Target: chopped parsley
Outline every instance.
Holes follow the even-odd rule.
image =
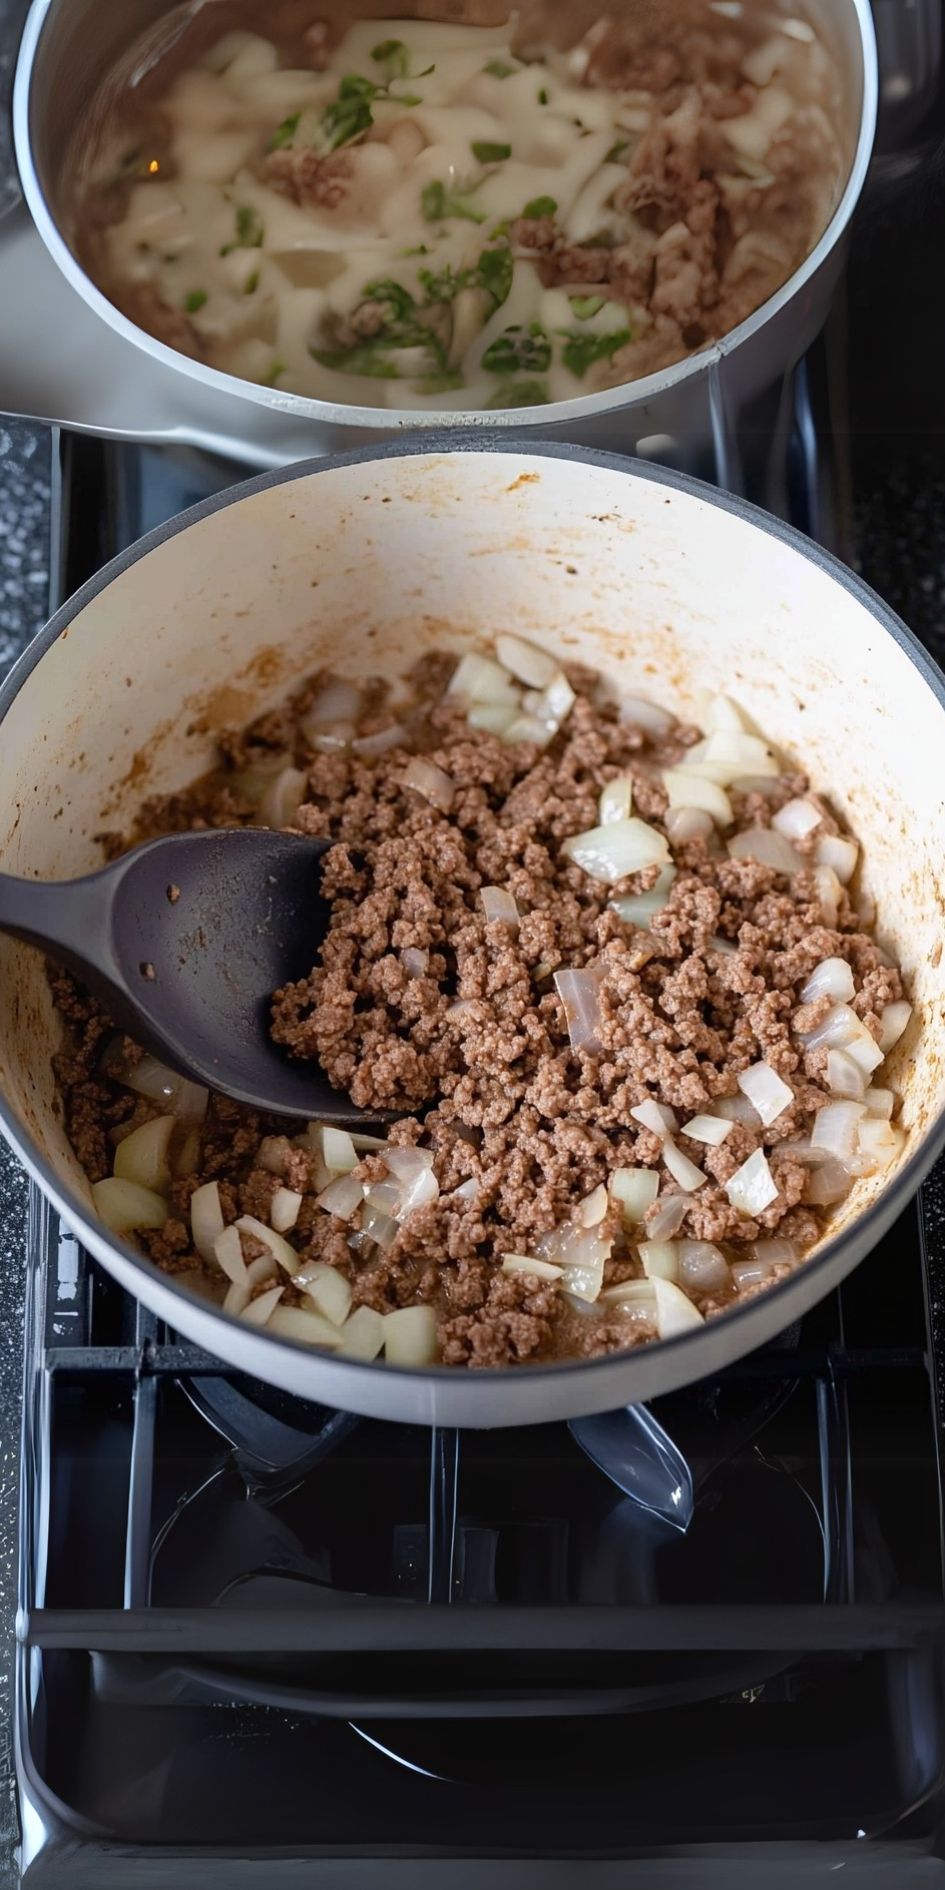
[[[403,321],[412,317],[416,306],[414,297],[405,286],[391,279],[379,279],[366,285],[362,291],[364,299],[378,302],[386,306],[390,312],[388,320]]]
[[[533,406],[547,403],[550,398],[546,382],[537,380],[527,381],[502,382],[494,394],[487,403],[489,409],[498,409]]]
[[[538,323],[534,322],[525,327],[521,325],[510,326],[487,347],[482,358],[482,366],[486,371],[510,377],[518,373],[542,373],[549,367],[551,360],[551,345],[547,335]]]
[[[591,295],[587,296],[573,296],[569,298],[571,307],[576,317],[580,320],[585,321],[590,319],[598,313],[604,305],[606,298],[601,296]]]
[[[221,256],[225,256],[240,248],[257,248],[262,246],[264,235],[264,226],[258,211],[251,206],[241,206],[236,209],[236,240],[221,247],[220,252]]]
[[[188,293],[183,304],[185,310],[189,315],[197,312],[204,306],[208,299],[207,292],[201,289],[197,289]]]
[[[511,157],[512,147],[510,143],[503,143],[478,140],[472,142],[471,147],[473,154],[479,163],[486,164],[499,163]]]
[[[566,338],[562,356],[565,365],[578,377],[583,377],[589,367],[600,360],[610,360],[619,349],[632,339],[630,327],[601,334],[575,331],[560,331]]]
[[[257,267],[247,278],[244,284],[244,294],[248,295],[254,293],[259,286],[260,276],[260,271]]]
[[[549,104],[549,94],[546,88],[543,87],[539,89],[537,96],[538,103],[543,106]]]
[[[478,261],[477,272],[480,283],[493,297],[498,307],[507,299],[512,286],[514,267],[512,255],[507,246],[483,249]]]
[[[439,373],[431,376],[419,383],[418,390],[423,395],[435,395],[439,393],[455,391],[464,387],[466,383],[463,373],[459,370],[447,369]]]
[[[452,218],[466,219],[478,224],[485,221],[485,213],[478,210],[470,200],[476,185],[456,188],[439,181],[433,181],[424,187],[421,194],[421,207],[423,216],[429,221],[440,221]]]
[[[408,73],[409,56],[406,45],[402,41],[391,39],[380,43],[371,50],[371,57],[374,62],[383,68],[386,85],[393,80],[406,77]]]
[[[271,364],[266,374],[263,378],[263,385],[274,385],[276,380],[286,371],[286,363],[276,358]]]
[[[312,345],[310,352],[318,363],[334,370],[376,378],[391,379],[399,378],[397,367],[387,356],[379,345],[380,337],[358,344],[346,349],[321,349]]]
[[[499,58],[495,58],[489,61],[484,68],[485,73],[498,79],[504,79],[513,75],[518,68]]]
[[[558,207],[557,201],[548,195],[543,195],[530,200],[523,209],[522,216],[527,219],[539,219],[555,216]]]
[[[606,162],[619,162],[630,147],[630,140],[621,140],[614,144],[607,153]]]
[[[456,271],[449,265],[436,272],[425,268],[418,272],[418,278],[426,293],[426,305],[452,301],[461,290],[468,288],[484,288],[492,297],[497,308],[507,299],[512,284],[514,265],[510,250],[507,246],[484,249],[475,265]]]
[[[272,136],[269,141],[268,150],[272,151],[288,147],[291,143],[297,130],[301,116],[301,111],[297,111],[284,119]]]
[[[367,284],[362,292],[364,300],[376,302],[380,307],[382,323],[377,333],[346,346],[332,347],[330,340],[323,346],[312,345],[311,353],[322,365],[351,373],[386,379],[435,375],[445,370],[447,365],[444,346],[438,335],[418,308],[414,297],[405,286],[390,279],[380,279]],[[405,368],[396,358],[397,352],[423,350],[421,359]]]

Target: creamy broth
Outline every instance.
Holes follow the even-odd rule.
[[[574,398],[658,370],[730,331],[797,269],[826,226],[844,183],[838,70],[806,19],[703,0],[679,0],[676,6],[593,23],[576,44],[561,48],[522,19],[500,27],[447,25],[415,20],[360,20],[339,34],[320,20],[288,40],[273,13],[272,38],[234,28],[147,78],[146,96],[114,85],[78,168],[77,244],[94,278],[133,319],[170,345],[238,377],[336,403],[417,409],[506,409]]]

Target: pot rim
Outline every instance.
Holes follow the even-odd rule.
[[[80,613],[125,572],[151,552],[221,510],[280,484],[386,459],[491,454],[570,461],[643,480],[716,507],[782,543],[844,589],[896,643],[945,711],[945,675],[911,630],[865,581],[812,539],[748,501],[682,473],[654,467],[648,462],[569,443],[523,441],[503,434],[462,439],[441,431],[416,440],[398,440],[270,470],[210,497],[151,531],[108,563],[59,608],[17,661],[0,689],[0,728],[22,687],[47,652]],[[771,1322],[763,1315],[776,1305],[784,1311],[779,1330],[788,1327],[810,1301],[809,1281],[826,1275],[853,1246],[862,1244],[864,1256],[909,1202],[945,1146],[945,1110],[943,1106],[892,1181],[860,1215],[795,1272],[757,1298],[724,1314],[712,1329],[733,1335],[732,1358],[753,1350],[752,1326]],[[241,1324],[179,1286],[129,1243],[115,1237],[61,1181],[5,1096],[0,1092],[0,1131],[50,1200],[82,1238],[115,1251],[124,1264],[186,1307],[195,1306],[227,1332]],[[476,1372],[476,1381],[490,1386],[532,1385],[539,1381],[561,1385],[567,1377],[596,1372],[600,1379],[635,1357],[633,1352],[596,1359],[570,1360],[518,1368],[486,1368]],[[378,1364],[316,1353],[326,1395],[330,1398],[333,1367],[340,1383],[353,1371],[377,1378]],[[454,1385],[459,1367],[441,1366],[417,1368],[382,1365],[383,1374],[434,1386]],[[705,1328],[646,1345],[647,1356],[679,1359],[706,1339]],[[268,1334],[269,1342],[311,1356],[312,1347]],[[678,1373],[673,1382],[686,1382],[685,1373]]]
[[[448,415],[425,409],[367,407],[343,404],[278,391],[210,367],[168,346],[126,317],[92,281],[64,237],[34,165],[30,132],[35,62],[50,11],[61,0],[32,0],[20,43],[12,99],[13,142],[24,198],[43,243],[67,280],[99,317],[130,343],[217,393],[232,395],[281,414],[330,426],[417,431],[443,427],[470,432],[503,428],[527,431],[572,424],[639,407],[723,364],[726,358],[773,320],[802,292],[840,241],[848,225],[865,183],[876,133],[879,98],[879,60],[871,0],[847,0],[857,21],[863,67],[863,86],[856,146],[844,191],[828,225],[811,253],[781,288],[746,319],[712,345],[658,372],[595,394],[530,407],[497,411],[461,410]]]

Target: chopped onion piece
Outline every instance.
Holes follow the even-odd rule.
[[[303,1199],[302,1193],[282,1186],[276,1189],[270,1205],[270,1220],[274,1231],[285,1234],[297,1224]]]
[[[122,1140],[116,1150],[113,1165],[114,1175],[159,1193],[166,1193],[171,1181],[169,1158],[170,1141],[177,1124],[175,1115],[157,1117],[141,1125]]]
[[[740,1212],[753,1218],[761,1213],[777,1199],[778,1189],[763,1151],[758,1148],[725,1184],[725,1191],[732,1205]]]
[[[213,1180],[197,1188],[191,1197],[190,1204],[191,1232],[194,1244],[202,1259],[209,1263],[215,1259],[215,1243],[224,1229],[224,1220],[218,1184]]]
[[[340,1351],[342,1344],[341,1334],[337,1326],[318,1314],[299,1307],[284,1307],[277,1304],[266,1319],[267,1330],[279,1336],[333,1351]]]
[[[912,1007],[905,999],[887,1005],[881,1015],[881,1024],[880,1049],[884,1055],[891,1051],[901,1038],[910,1020],[912,1013]]]
[[[480,702],[472,704],[467,713],[467,721],[470,727],[503,737],[519,715],[518,704],[514,706],[499,702]]]
[[[399,1145],[391,1144],[385,1149],[384,1160],[389,1172],[404,1184],[412,1183],[419,1172],[432,1170],[434,1161],[433,1153],[429,1150],[411,1145]]]
[[[672,1281],[657,1276],[652,1282],[656,1297],[657,1332],[661,1340],[667,1340],[704,1324],[703,1316],[679,1287]]]
[[[267,787],[259,804],[256,824],[277,829],[290,825],[299,806],[304,799],[307,787],[307,775],[301,770],[291,767],[280,771]]]
[[[555,732],[555,725],[531,715],[522,714],[515,717],[508,725],[502,736],[502,741],[508,745],[520,743],[530,743],[542,748],[547,746]]]
[[[827,926],[832,929],[836,927],[839,914],[839,906],[842,889],[841,884],[835,872],[830,866],[819,864],[814,867],[814,878],[816,883],[818,900]]]
[[[805,1200],[813,1205],[824,1206],[832,1205],[845,1198],[853,1185],[853,1177],[848,1167],[831,1156],[811,1171],[805,1191]]]
[[[343,1324],[351,1308],[352,1288],[346,1277],[334,1267],[325,1263],[319,1262],[304,1266],[295,1276],[295,1283],[312,1301],[317,1311],[334,1325],[339,1326]]]
[[[253,1216],[243,1214],[234,1225],[242,1232],[253,1235],[273,1256],[276,1261],[291,1277],[298,1272],[301,1263],[298,1253],[282,1235]]]
[[[731,1132],[733,1124],[730,1120],[709,1114],[700,1114],[691,1119],[688,1123],[683,1124],[682,1133],[691,1139],[707,1146],[714,1147],[720,1146]]]
[[[502,1256],[501,1264],[503,1272],[531,1275],[536,1278],[550,1281],[562,1278],[565,1270],[560,1266],[531,1256],[507,1253]]]
[[[865,1028],[854,1012],[846,1004],[834,1005],[818,1025],[809,1032],[799,1033],[801,1042],[809,1049],[815,1049],[823,1045],[828,1047],[845,1048],[866,1032]]]
[[[694,1192],[704,1185],[707,1179],[703,1171],[686,1156],[670,1138],[666,1138],[663,1145],[663,1159],[667,1168],[681,1189],[689,1193]]]
[[[574,1224],[582,1228],[593,1228],[605,1219],[609,1203],[607,1187],[600,1183],[593,1191],[577,1203],[573,1213]]]
[[[138,1229],[160,1229],[168,1218],[168,1204],[163,1196],[130,1180],[113,1176],[92,1184],[91,1192],[97,1215],[111,1231],[122,1234]]]
[[[825,996],[830,998],[833,1003],[848,1003],[855,996],[855,984],[852,969],[845,959],[833,957],[822,961],[815,968],[802,988],[800,1001],[808,1003]]]
[[[884,1052],[865,1027],[847,1046],[847,1053],[859,1066],[867,1076],[880,1066],[884,1059]]]
[[[247,1280],[247,1270],[239,1232],[234,1224],[223,1229],[214,1242],[213,1256],[220,1268],[234,1284],[245,1285]]]
[[[563,969],[554,973],[554,984],[564,1009],[571,1047],[576,1051],[584,1050],[591,1054],[599,1054],[601,1047],[598,1033],[601,1022],[599,1003],[601,985],[607,973],[606,963],[599,959],[595,964],[580,970]]]
[[[729,855],[734,858],[751,858],[785,876],[791,876],[803,870],[806,865],[804,858],[794,849],[783,835],[772,829],[755,827],[735,835],[727,843]]]
[[[450,810],[454,798],[455,785],[450,776],[435,764],[423,757],[415,756],[408,761],[401,777],[401,785],[414,790],[444,814]]]
[[[384,1315],[384,1339],[386,1360],[391,1364],[407,1367],[418,1367],[434,1362],[438,1353],[435,1313],[428,1305],[414,1305]]]
[[[677,1233],[689,1210],[690,1200],[686,1192],[664,1193],[658,1200],[654,1210],[647,1217],[646,1226],[649,1237],[658,1242],[669,1240]]]
[[[894,1092],[889,1089],[877,1087],[868,1087],[865,1092],[863,1099],[869,1114],[874,1117],[887,1120],[891,1118],[895,1101]]]
[[[611,902],[612,908],[624,922],[634,924],[641,928],[648,927],[652,919],[666,904],[672,887],[677,877],[677,867],[670,865],[661,868],[656,881],[650,891],[644,894],[628,896]]]
[[[348,1174],[357,1166],[358,1158],[351,1135],[348,1131],[329,1125],[324,1125],[321,1130],[321,1145],[323,1159],[327,1168],[334,1174]]]
[[[732,699],[724,694],[715,696],[710,696],[705,702],[702,719],[705,727],[712,733],[723,731],[732,731],[738,733],[749,733],[750,725],[746,715]]]
[[[514,896],[506,889],[495,886],[482,886],[480,890],[480,896],[487,923],[500,922],[513,926],[518,926],[520,915]]]
[[[730,1280],[730,1272],[728,1264],[721,1250],[713,1242],[684,1240],[679,1245],[678,1279],[681,1285],[687,1289],[710,1293],[728,1287]]]
[[[632,1226],[643,1222],[649,1209],[656,1200],[659,1188],[659,1179],[655,1170],[639,1167],[622,1167],[615,1170],[610,1176],[610,1191],[614,1199],[620,1204],[624,1226]]]
[[[380,1206],[368,1200],[365,1204],[362,1215],[361,1230],[367,1238],[383,1251],[387,1251],[392,1247],[400,1232],[399,1223]],[[349,1242],[349,1247],[356,1237],[351,1235]]]
[[[362,1132],[350,1131],[352,1142],[357,1152],[386,1151],[388,1144],[385,1138]]]
[[[229,1283],[222,1302],[222,1309],[231,1315],[240,1316],[250,1301],[252,1296],[251,1289],[248,1283],[242,1282],[233,1282]]]
[[[204,1120],[210,1094],[206,1088],[178,1075],[149,1054],[144,1055],[135,1063],[127,1062],[121,1057],[109,1053],[105,1060],[105,1067],[114,1079],[149,1100],[164,1104],[167,1110],[182,1119],[197,1122]]]
[[[403,1200],[403,1188],[399,1182],[392,1179],[381,1181],[373,1180],[365,1185],[365,1198],[370,1205],[396,1218],[401,1211]]]
[[[470,652],[461,657],[448,686],[447,694],[465,697],[470,703],[502,703],[517,709],[520,696],[508,672],[498,663],[487,657]]]
[[[246,1264],[246,1280],[251,1288],[267,1280],[273,1280],[277,1277],[278,1271],[274,1257],[270,1251],[258,1256]]]
[[[706,747],[705,759],[709,762],[725,764],[731,771],[732,782],[740,776],[755,774],[762,778],[779,776],[781,772],[781,764],[768,745],[762,738],[744,731],[718,730],[710,734]]]
[[[749,1099],[763,1126],[768,1127],[794,1102],[794,1093],[791,1088],[766,1061],[762,1060],[739,1074],[736,1079],[739,1090]]]
[[[576,699],[576,694],[563,671],[558,670],[541,692],[528,691],[524,699],[524,706],[530,715],[548,726],[555,733],[569,713]]]
[[[465,1181],[452,1191],[452,1198],[477,1201],[480,1191],[480,1183],[474,1176]]]
[[[858,1125],[858,1144],[860,1153],[881,1168],[888,1166],[899,1154],[904,1142],[904,1133],[887,1121],[869,1116]]]
[[[755,1259],[742,1259],[733,1262],[730,1271],[730,1276],[737,1290],[741,1291],[770,1280],[773,1269],[767,1261]]]
[[[631,1108],[629,1113],[633,1119],[662,1138],[678,1129],[678,1121],[674,1111],[666,1105],[660,1104],[651,1099],[646,1099],[638,1105]]]
[[[675,846],[698,840],[707,840],[713,831],[713,823],[711,815],[701,809],[692,807],[669,807],[665,817],[665,824],[671,843]]]
[[[361,1182],[350,1175],[342,1175],[333,1180],[316,1198],[316,1205],[343,1220],[348,1220],[362,1203],[364,1191]]]
[[[850,1101],[841,1101],[824,1105],[817,1111],[810,1139],[812,1149],[819,1149],[843,1163],[853,1156],[856,1143],[858,1125],[865,1114],[863,1103]]]
[[[620,710],[621,720],[641,729],[647,734],[658,740],[664,738],[675,725],[675,717],[661,707],[640,696],[632,695],[623,699]]]
[[[411,1181],[404,1185],[400,1207],[397,1218],[402,1221],[417,1209],[435,1201],[439,1195],[439,1182],[432,1168],[424,1168],[417,1171]]]
[[[615,821],[629,818],[632,811],[633,779],[631,775],[624,774],[607,783],[602,790],[599,801],[599,817],[601,826],[607,826]]]
[[[862,1101],[866,1085],[866,1075],[860,1066],[848,1052],[842,1049],[830,1049],[827,1054],[826,1069],[827,1087],[837,1096]]]
[[[360,1306],[354,1309],[338,1332],[341,1343],[339,1349],[342,1355],[366,1362],[372,1362],[383,1348],[384,1340],[383,1316],[368,1306]]]
[[[355,723],[359,716],[361,705],[360,689],[352,682],[341,678],[330,678],[315,698],[305,714],[302,726],[307,734],[309,729],[335,725],[339,723]]]
[[[722,786],[715,782],[707,780],[692,770],[684,768],[676,768],[663,771],[663,783],[666,790],[671,808],[697,809],[708,813],[719,826],[726,827],[732,823],[733,815],[730,801]]]
[[[363,756],[372,757],[386,752],[405,743],[408,739],[407,730],[400,724],[395,722],[373,733],[353,740],[351,746],[354,752]]]
[[[841,884],[848,884],[856,868],[859,849],[857,843],[851,839],[841,836],[825,835],[818,841],[815,853],[817,864],[832,869]]]
[[[791,1265],[795,1264],[799,1257],[799,1250],[795,1242],[785,1237],[772,1237],[757,1241],[753,1245],[753,1250],[756,1260],[762,1261],[770,1267],[786,1264]]]
[[[713,1099],[712,1113],[726,1120],[747,1127],[756,1128],[761,1126],[757,1111],[745,1095],[737,1095]]]
[[[545,689],[558,672],[559,666],[556,660],[538,647],[512,634],[500,634],[496,639],[496,651],[500,664],[521,682],[534,689]]]
[[[257,1165],[274,1175],[281,1177],[285,1171],[285,1163],[292,1146],[287,1136],[270,1136],[264,1138],[259,1147],[256,1158]]]
[[[633,873],[650,866],[670,864],[669,848],[665,836],[641,820],[632,817],[625,820],[615,820],[608,824],[571,837],[563,843],[562,852],[592,877],[613,884]]]
[[[285,1290],[283,1286],[275,1286],[250,1301],[240,1315],[246,1322],[261,1326],[267,1325]]]
[[[791,841],[802,839],[812,832],[822,821],[822,816],[812,802],[803,798],[793,798],[772,815],[772,826],[787,839]]]
[[[679,1263],[679,1244],[671,1241],[650,1240],[640,1243],[638,1250],[640,1260],[648,1279],[660,1278],[674,1280],[678,1279]]]
[[[407,947],[401,951],[400,958],[408,978],[413,979],[426,976],[428,971],[430,954],[428,950],[411,947]]]

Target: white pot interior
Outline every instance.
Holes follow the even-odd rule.
[[[808,556],[721,505],[622,468],[556,450],[394,455],[298,474],[220,508],[153,547],[82,607],[27,676],[6,712],[0,740],[0,867],[9,873],[71,877],[101,862],[97,833],[126,825],[143,796],[184,786],[209,764],[215,727],[250,717],[280,700],[297,679],[324,663],[343,673],[397,673],[426,649],[459,647],[509,626],[607,673],[618,692],[637,690],[696,720],[703,690],[730,692],[830,798],[865,849],[864,883],[878,903],[881,937],[901,965],[917,1010],[892,1062],[892,1079],[903,1091],[908,1160],[945,1105],[942,938],[945,765],[945,708],[907,653],[859,598]],[[58,1030],[39,954],[0,939],[0,1087],[21,1128],[52,1168],[72,1213],[88,1212],[88,1190],[61,1128],[49,1059]],[[833,1230],[861,1215],[890,1177],[859,1181]]]

